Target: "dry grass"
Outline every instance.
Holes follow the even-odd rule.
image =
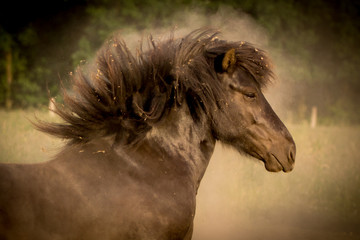
[[[218,145],[199,190],[195,222],[194,239],[275,239],[360,239],[360,209],[360,126],[345,127],[337,126],[311,129],[307,126],[294,125],[289,127],[297,145],[297,161],[294,171],[290,173],[268,173],[259,161],[243,157],[231,149]],[[44,161],[54,155],[63,144],[60,140],[55,139],[34,130],[27,118],[34,119],[35,114],[42,119],[54,120],[46,112],[36,111],[14,111],[10,112],[0,111],[0,162],[7,162],[26,163]]]

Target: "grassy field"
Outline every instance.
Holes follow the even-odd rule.
[[[218,144],[214,154],[199,190],[195,222],[194,239],[312,239],[360,239],[360,126],[345,126],[319,127],[313,130],[304,125],[289,125],[289,129],[293,136],[297,145],[297,156],[295,169],[290,173],[268,173],[261,162],[240,155],[233,150]],[[10,112],[0,111],[0,162],[6,162],[27,163],[44,161],[56,153],[63,144],[63,142],[34,130],[28,119],[34,120],[34,116],[53,121],[47,112],[35,111],[14,111]]]
[[[9,112],[0,110],[0,162],[11,163],[25,163],[45,161],[55,154],[63,144],[60,140],[53,138],[34,129],[30,121],[35,121],[36,117],[43,120],[55,121],[56,117],[51,117],[48,112],[40,111],[11,111]]]

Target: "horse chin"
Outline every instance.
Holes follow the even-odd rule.
[[[274,155],[270,154],[270,157],[266,160],[262,160],[264,161],[265,169],[270,172],[278,172],[284,170],[283,166],[281,164]]]
[[[266,170],[270,172],[278,172],[280,171],[289,172],[293,169],[293,165],[289,164],[283,164],[275,155],[270,153],[268,154],[267,154],[266,158],[255,152],[251,152],[250,155],[255,158],[258,159],[264,163],[265,167]]]

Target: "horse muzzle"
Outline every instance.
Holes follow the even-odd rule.
[[[287,147],[285,147],[285,151],[283,146],[275,147],[275,146],[270,149],[268,153],[264,159],[261,159],[264,161],[266,170],[270,171],[271,172],[276,172],[280,171],[289,172],[294,168],[296,152],[296,147],[294,142],[293,142]]]

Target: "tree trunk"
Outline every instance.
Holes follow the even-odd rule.
[[[10,49],[6,54],[6,78],[5,97],[5,105],[6,109],[11,109],[12,107],[12,101],[11,90],[11,86],[13,79],[12,60],[12,52],[11,47]]]

